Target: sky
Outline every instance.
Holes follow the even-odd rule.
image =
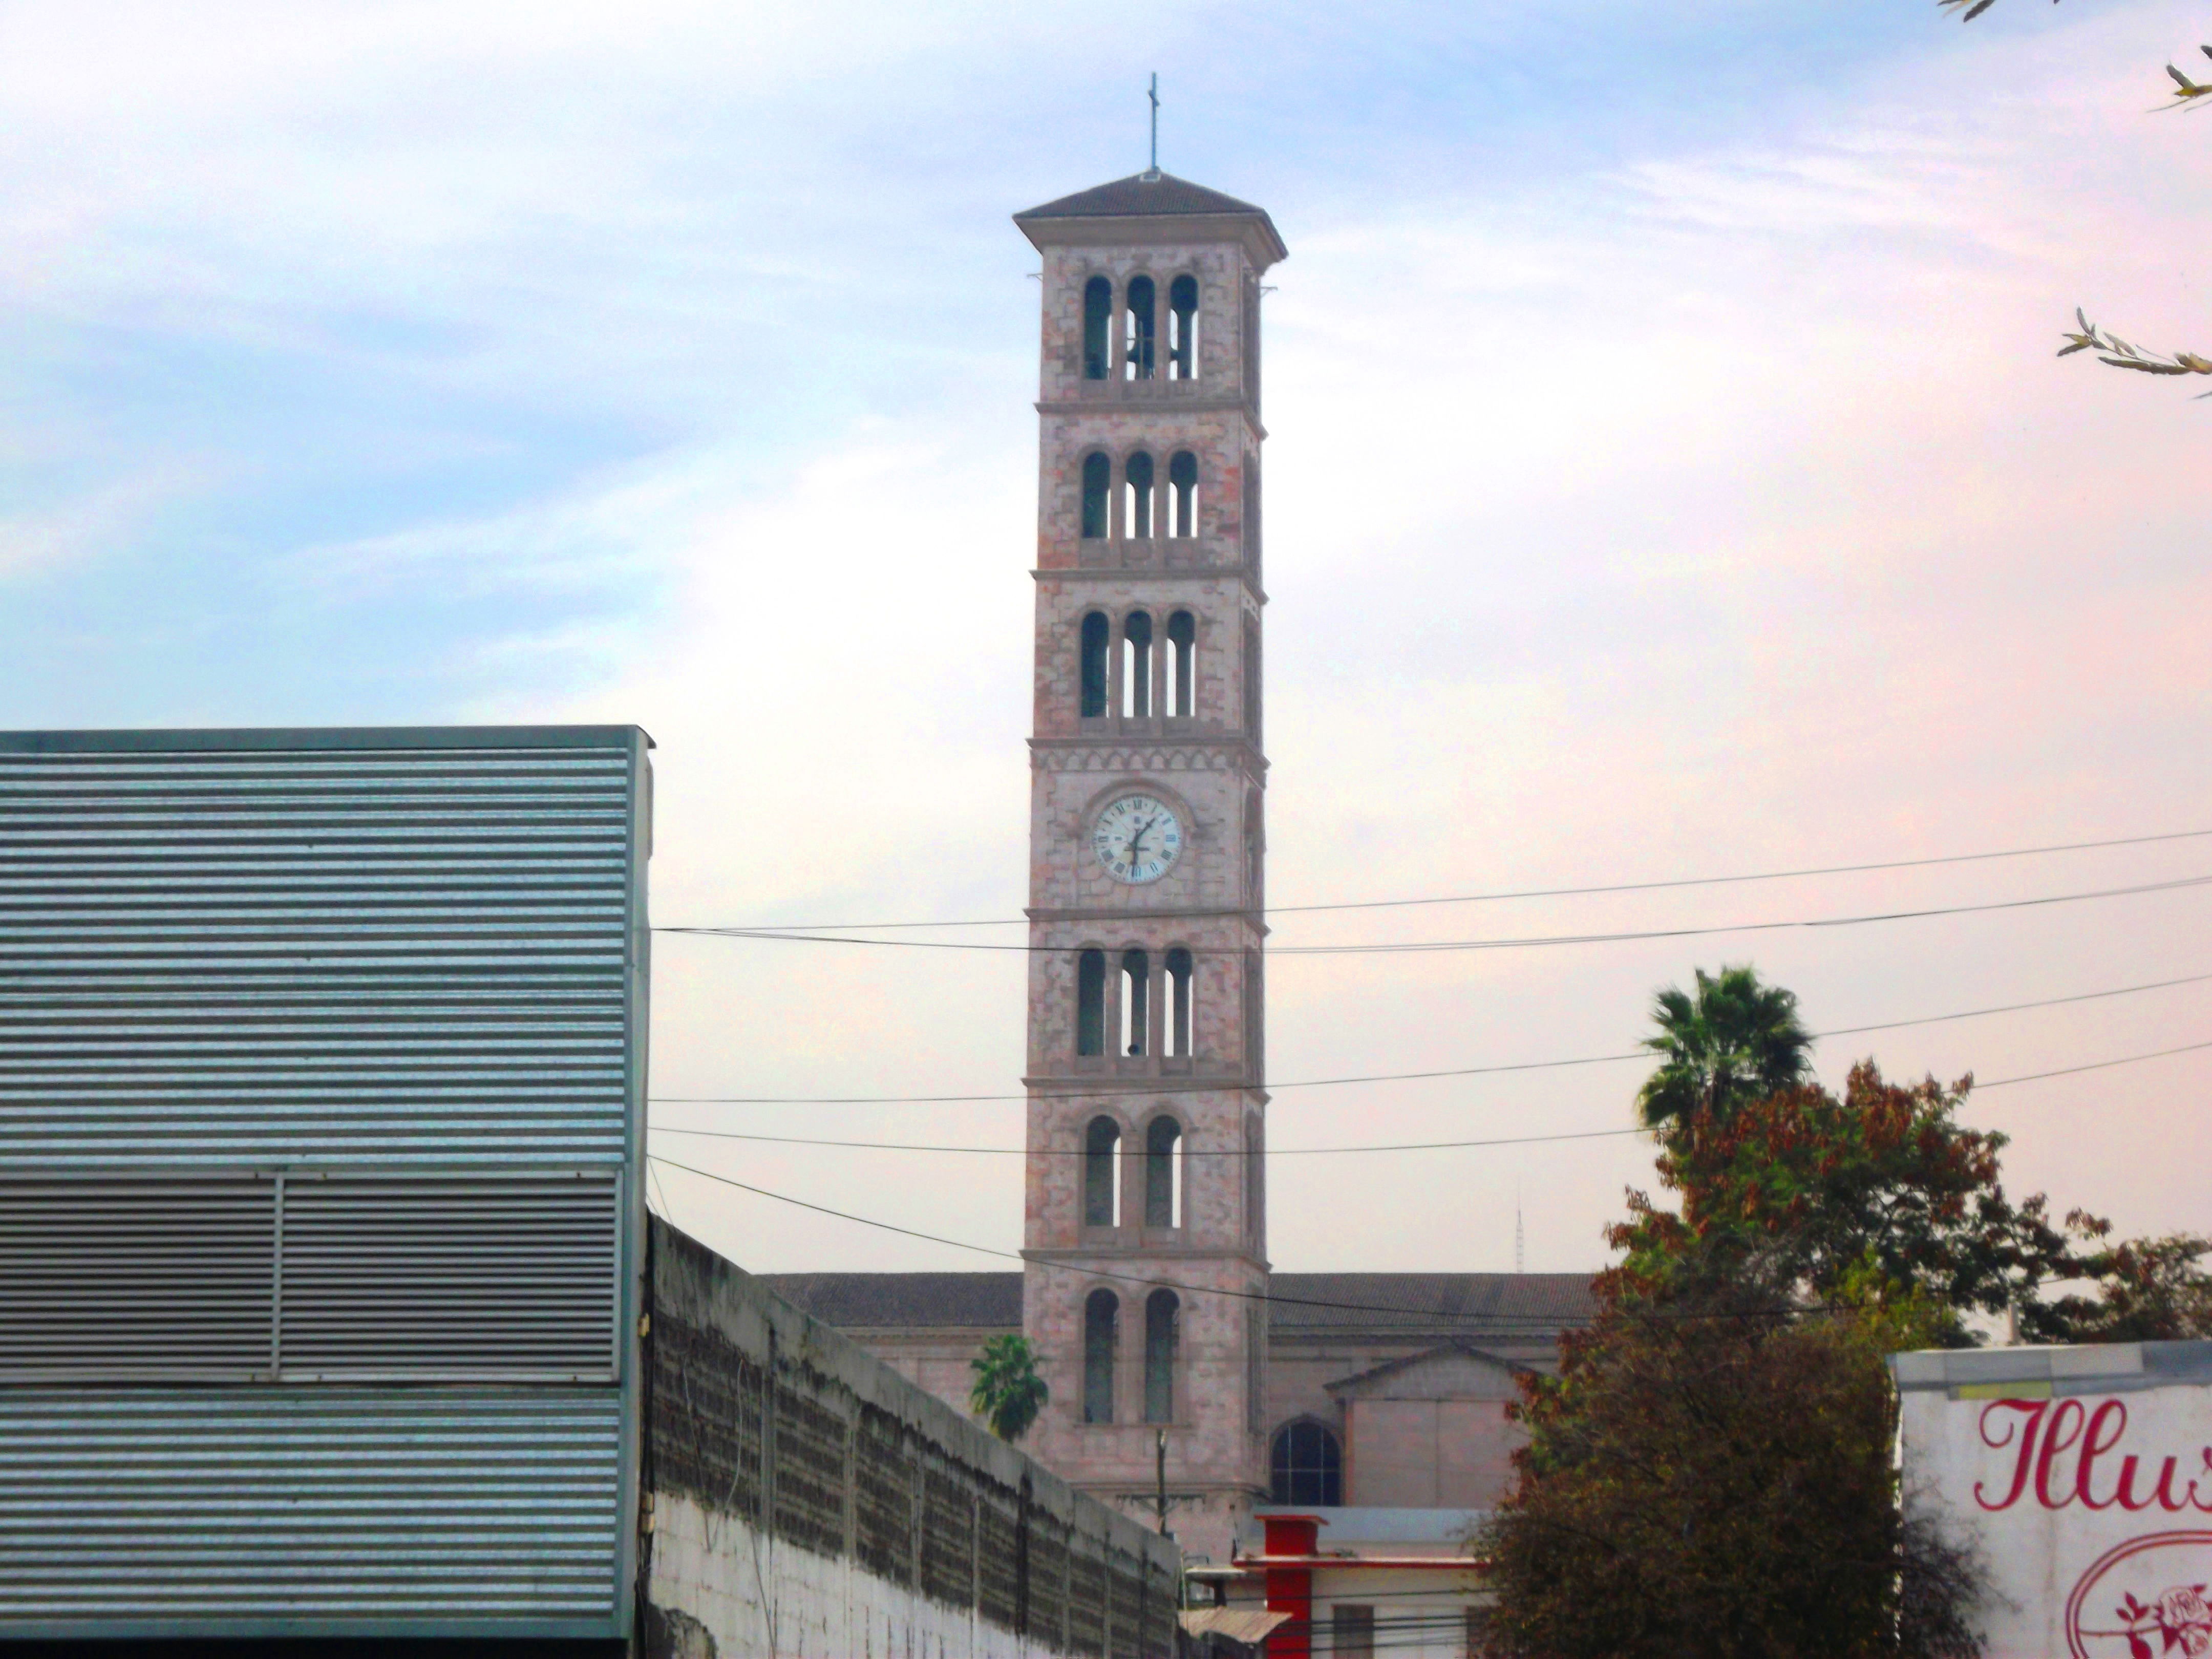
[[[2212,689],[2203,490],[2212,410],[2172,384],[2052,356],[2074,308],[2154,349],[2212,345],[2204,263],[2212,118],[2149,112],[2212,24],[2180,0],[2005,0],[1967,27],[1921,0],[1461,0],[1432,5],[332,4],[0,3],[0,726],[623,720],[656,738],[655,921],[700,925],[1018,917],[1024,897],[1037,293],[1012,212],[1143,166],[1148,75],[1160,74],[1164,167],[1268,208],[1291,250],[1267,301],[1270,897],[1285,906],[1801,870],[2212,830],[2204,726]],[[1278,957],[1269,970],[1273,1148],[1625,1129],[1637,1063],[1307,1089],[1315,1079],[1620,1054],[1644,1034],[1654,989],[1737,961],[1796,991],[1815,1030],[1890,1023],[2212,975],[2212,891],[2191,888],[1856,926],[1408,955]],[[1019,1087],[1024,994],[1018,956],[661,937],[653,968],[656,1096],[1004,1095]],[[2014,1084],[2007,1081],[2212,1039],[2212,981],[1824,1041],[1818,1069],[1979,1078],[1966,1121],[2008,1133],[2007,1184],[2146,1231],[2211,1228],[2212,1049]],[[1625,1187],[1652,1185],[1649,1143],[1621,1135],[1515,1146],[1273,1159],[1272,1256],[1282,1269],[1506,1269],[1564,1270],[1597,1267]],[[1653,892],[1279,917],[1277,945],[1719,928],[2053,897],[2212,873],[2212,836],[2118,848]],[[999,1251],[1020,1244],[1020,1159],[717,1141],[681,1129],[1015,1147],[1022,1111],[1006,1099],[957,1104],[655,1105],[655,1152],[793,1198]],[[1001,1260],[798,1209],[664,1167],[653,1198],[681,1225],[754,1270],[1006,1267]]]

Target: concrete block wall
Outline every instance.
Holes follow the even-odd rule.
[[[842,1336],[780,1302],[732,1265],[657,1219],[653,1223],[643,1478],[652,1519],[641,1572],[647,1648],[653,1659],[718,1659],[733,1654],[950,1659],[950,1656],[1090,1656],[1091,1659],[1164,1659],[1174,1651],[1180,1558],[1173,1544],[1072,1487],[1033,1459],[1001,1443]]]

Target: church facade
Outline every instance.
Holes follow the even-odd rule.
[[[1192,1559],[1224,1564],[1265,1506],[1469,1510],[1487,1506],[1502,1487],[1513,1433],[1504,1414],[1517,1369],[1554,1364],[1559,1329],[1587,1320],[1589,1287],[1583,1275],[1272,1273],[1267,1254],[1265,910],[1261,364],[1262,276],[1287,251],[1267,212],[1208,189],[1150,171],[1016,216],[1042,258],[1039,513],[1036,548],[1024,1270],[1020,1273],[774,1275],[768,1285],[964,1411],[975,1354],[988,1337],[1020,1330],[1039,1351],[1052,1396],[1025,1447],[1074,1484],[1152,1521],[1164,1490],[1170,1526]]]

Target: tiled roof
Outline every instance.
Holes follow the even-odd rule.
[[[936,1273],[832,1273],[759,1275],[759,1280],[772,1292],[815,1318],[835,1328],[1022,1328],[1022,1274],[1018,1272],[943,1272]]]
[[[1280,1273],[1273,1275],[1270,1325],[1276,1332],[1438,1330],[1509,1338],[1518,1334],[1537,1334],[1589,1322],[1594,1313],[1589,1275],[1576,1273]]]
[[[1162,173],[1137,174],[1075,193],[1014,215],[1017,222],[1028,220],[1089,217],[1176,216],[1236,215],[1267,217],[1263,210],[1218,191]]]
[[[1563,1327],[1586,1324],[1593,1315],[1589,1277],[1583,1274],[1346,1273],[1276,1273],[1272,1282],[1271,1328],[1279,1335],[1332,1333],[1440,1332],[1505,1343],[1520,1335],[1540,1339]],[[895,1273],[836,1273],[761,1276],[769,1290],[833,1327],[870,1328],[976,1328],[1019,1329],[1022,1321],[1022,1274],[1014,1272]]]

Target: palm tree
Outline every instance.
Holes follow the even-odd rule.
[[[1808,1053],[1814,1040],[1797,1017],[1797,997],[1787,989],[1762,984],[1753,967],[1723,967],[1716,977],[1695,969],[1695,995],[1671,986],[1657,993],[1652,1014],[1660,1031],[1641,1045],[1663,1057],[1662,1065],[1646,1081],[1637,1097],[1640,1116],[1648,1128],[1683,1121],[1699,1110],[1716,1121],[1724,1121],[1742,1105],[1802,1082],[1810,1072]]]
[[[1048,1387],[1037,1370],[1037,1356],[1024,1336],[1009,1334],[988,1339],[970,1364],[975,1378],[969,1397],[970,1410],[983,1419],[992,1432],[1010,1443],[1017,1443],[1029,1430],[1048,1400]]]

